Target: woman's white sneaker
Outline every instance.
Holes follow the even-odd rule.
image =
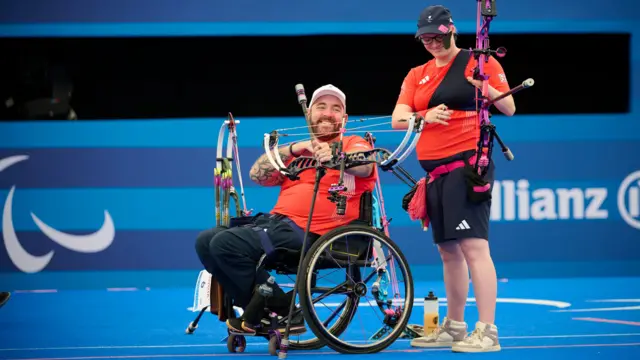
[[[416,338],[413,339],[410,344],[414,347],[430,348],[435,347],[451,347],[454,342],[463,341],[467,332],[467,324],[464,322],[460,322],[448,319],[446,316],[441,326],[434,330],[429,334],[425,334],[425,336]]]
[[[500,351],[501,349],[498,338],[498,330],[496,326],[492,324],[487,324],[477,321],[475,329],[472,333],[463,340],[453,344],[452,349],[453,352],[489,352]]]

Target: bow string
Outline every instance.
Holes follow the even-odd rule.
[[[406,130],[400,130],[385,128],[373,131],[373,128],[385,126],[390,127],[391,121],[391,115],[356,119],[345,121],[343,119],[341,129],[332,133],[340,136],[339,140],[333,146],[333,159],[321,166],[341,171],[353,167],[373,163],[377,163],[386,171],[392,170],[410,155],[418,142],[423,128],[423,119],[413,116],[406,121],[410,124]],[[297,142],[313,139],[313,126],[309,121],[307,126],[280,128],[264,134],[263,143],[265,153],[272,166],[284,175],[292,179],[296,179],[298,174],[302,171],[313,168],[319,165],[313,156],[300,156],[293,160],[286,166],[282,160],[278,148]],[[342,146],[343,136],[349,134],[364,134],[363,138],[372,132],[381,133],[393,132],[405,134],[399,145],[393,151],[383,148],[348,153],[344,153]],[[351,127],[349,129],[348,124],[369,122],[378,121],[377,123]],[[295,138],[296,140],[281,143],[281,138]],[[306,127],[309,132],[301,132]],[[388,118],[390,121],[380,121]]]
[[[370,134],[370,129],[378,126],[391,125],[391,115],[349,120],[342,119],[341,128],[334,133],[340,136],[339,142],[332,144],[333,158],[328,163],[320,164],[312,157],[305,156],[297,157],[286,166],[280,156],[279,147],[292,144],[292,142],[281,144],[280,137],[290,137],[301,136],[315,139],[314,131],[307,106],[307,99],[303,84],[297,84],[295,88],[298,102],[301,107],[307,126],[284,128],[277,129],[265,134],[263,138],[263,146],[268,159],[272,166],[282,174],[293,180],[298,179],[298,174],[305,170],[320,167],[335,169],[340,171],[340,179],[344,178],[344,170],[353,167],[372,163],[376,163],[381,166],[383,170],[390,171],[406,159],[416,146],[421,134],[425,120],[414,115],[407,119],[408,125],[407,130],[381,129],[376,132],[405,132],[405,136],[395,150],[391,151],[381,148],[358,152],[344,153],[342,141],[344,135],[358,133]],[[357,122],[363,122],[387,119],[390,121],[347,128],[347,124]],[[289,134],[289,130],[299,130],[307,127],[307,133],[298,132]],[[410,142],[412,135],[414,140]],[[342,184],[336,184],[338,188]]]

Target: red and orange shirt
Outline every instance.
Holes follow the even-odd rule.
[[[448,121],[448,126],[435,123],[425,125],[416,148],[418,160],[434,160],[446,158],[464,151],[476,149],[480,130],[479,117],[476,110],[460,110],[449,108],[453,113]],[[411,69],[404,80],[399,97],[396,103],[410,106],[414,112],[424,112],[429,110],[428,105],[432,97],[450,68],[454,61],[450,61],[447,65],[440,67],[436,66],[435,58],[424,64]],[[509,90],[509,85],[501,65],[494,57],[490,57],[488,62],[484,64],[484,72],[489,74],[489,84],[501,93]],[[477,61],[470,55],[469,60],[464,71],[464,77],[471,77]],[[437,90],[447,94],[453,94],[469,90],[456,87]],[[474,86],[469,83],[456,82],[462,86]],[[466,56],[466,52],[460,51],[457,56]],[[433,104],[433,108],[441,104]]]
[[[347,200],[345,215],[338,215],[336,205],[328,199],[328,189],[339,181],[339,171],[329,169],[321,180],[313,214],[310,231],[317,234],[321,235],[340,226],[345,225],[359,218],[361,195],[366,191],[374,191],[377,175],[377,169],[376,167],[369,177],[361,178],[345,173],[344,178],[344,185],[348,188],[345,193]],[[287,216],[299,226],[304,229],[307,223],[315,182],[315,171],[309,170],[301,173],[298,180],[285,179],[281,186],[280,193],[276,204],[271,212]],[[371,145],[364,139],[358,136],[343,136],[343,148],[345,152],[350,152],[372,150]],[[284,164],[288,165],[293,159]]]

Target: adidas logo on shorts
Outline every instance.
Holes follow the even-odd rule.
[[[470,228],[469,224],[465,221],[467,220],[462,220],[462,221],[456,228],[456,230],[469,230]]]

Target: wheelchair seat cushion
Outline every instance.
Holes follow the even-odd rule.
[[[296,250],[288,248],[280,247],[279,248],[275,248],[273,253],[270,258],[265,264],[265,268],[268,270],[284,270],[285,268],[294,269],[298,267],[301,250]]]
[[[357,236],[353,236],[346,239],[339,239],[331,243],[323,255],[320,256],[316,265],[318,269],[327,269],[338,268],[344,265],[344,263],[340,264],[334,260],[353,262],[357,260],[366,260],[372,255],[372,245],[370,239]],[[295,250],[281,247],[275,248],[271,257],[263,263],[264,267],[267,271],[275,270],[281,273],[293,274],[297,273],[297,268],[300,260],[301,250]]]

